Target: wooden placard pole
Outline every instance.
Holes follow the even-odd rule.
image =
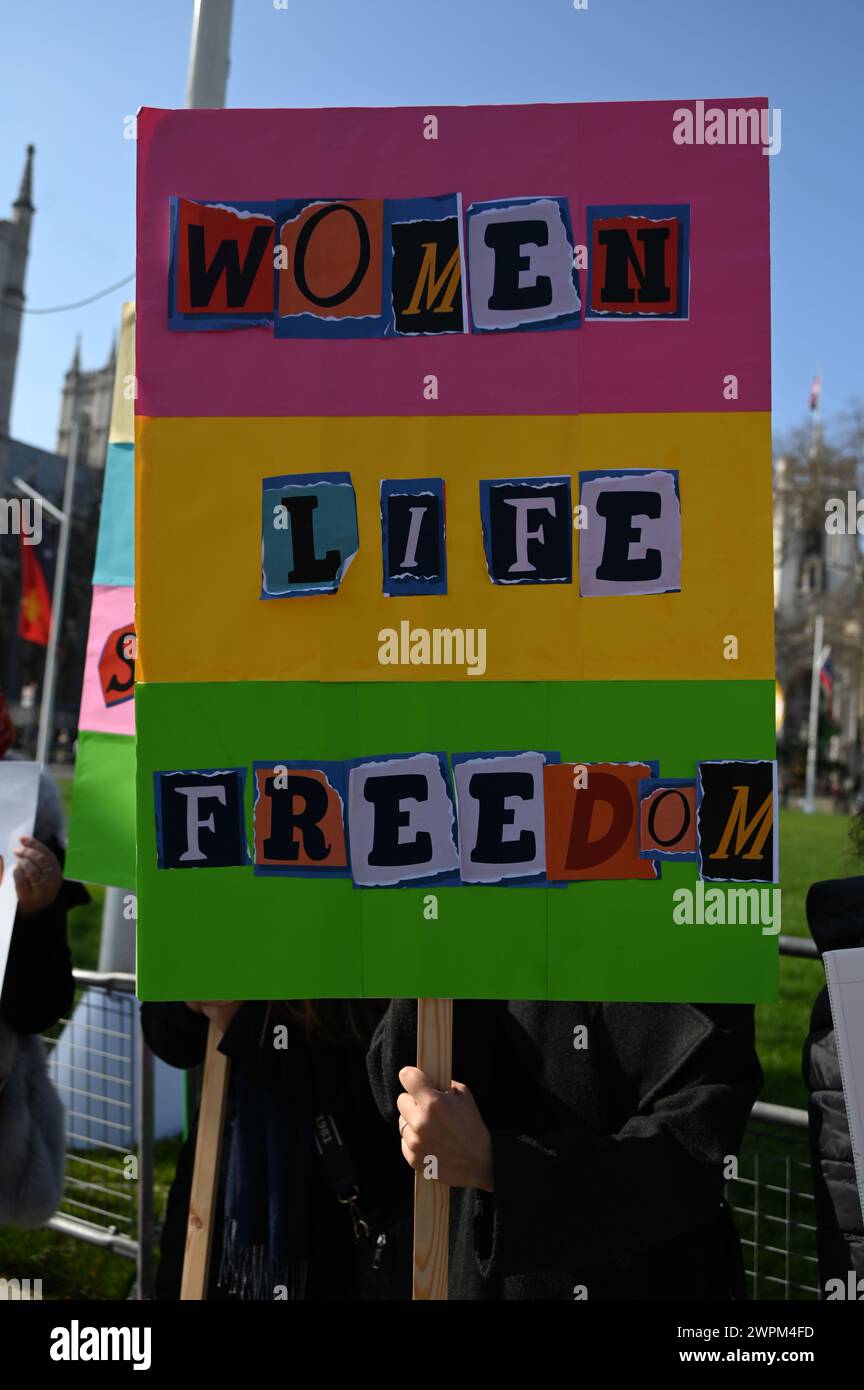
[[[436,1180],[425,1177],[422,1167],[415,1175],[413,1275],[413,1300],[448,1300],[449,1230],[449,1187]],[[418,999],[417,1042],[417,1067],[425,1072],[438,1090],[448,1090],[452,1080],[452,999]]]
[[[218,1187],[224,1120],[228,1089],[229,1059],[217,1049],[224,1033],[212,1020],[209,1025],[198,1121],[197,1139],[189,1208],[180,1300],[206,1300],[214,1218]]]

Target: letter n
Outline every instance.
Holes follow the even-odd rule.
[[[587,209],[591,263],[587,317],[648,317],[687,318],[689,305],[689,208],[684,204],[662,207],[647,206],[592,208]]]

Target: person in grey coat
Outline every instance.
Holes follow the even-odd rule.
[[[90,900],[84,886],[64,879],[65,822],[58,792],[49,774],[43,769],[40,774],[34,832],[14,848],[15,862],[2,868],[14,876],[17,908],[0,996],[0,1225],[39,1226],[52,1214],[61,1199],[64,1167],[64,1119],[61,1101],[48,1077],[40,1034],[71,1009],[74,987],[66,924],[68,910]],[[15,733],[3,695],[0,691],[0,759],[21,760],[12,747]]]
[[[851,1142],[827,986],[823,987],[815,1001],[803,1055],[803,1076],[809,1092],[809,1131],[817,1226],[817,1250],[822,1293],[831,1280],[839,1279],[844,1290],[851,1270],[857,1278],[864,1276],[864,1226],[853,1161]],[[864,876],[813,883],[807,895],[806,910],[811,933],[820,953],[864,946]]]

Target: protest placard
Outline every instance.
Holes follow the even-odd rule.
[[[142,112],[139,123],[137,506],[139,987],[144,998],[394,996],[750,1001],[776,998],[778,951],[770,930],[682,926],[676,896],[697,884],[773,884],[776,874],[769,354],[768,164],[758,146],[677,144],[674,102],[517,107],[300,111]]]
[[[136,552],[139,991],[145,999],[418,996],[418,1065],[446,1088],[450,1064],[450,998],[751,1001],[777,998],[775,929],[706,930],[682,913],[681,897],[776,881],[767,164],[759,146],[682,145],[678,107],[656,103],[435,109],[141,112],[139,119],[138,359]],[[415,1297],[446,1297],[447,1193],[418,1180],[415,1219]],[[186,1296],[202,1296],[208,1233],[192,1213]],[[209,1152],[216,1152],[225,1068],[205,1081]],[[212,1162],[195,1201],[206,1212],[212,1195]]]

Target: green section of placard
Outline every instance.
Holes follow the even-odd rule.
[[[158,870],[152,773],[159,771],[247,767],[247,834],[252,843],[252,765],[255,760],[345,759],[385,753],[556,750],[566,762],[659,760],[662,775],[693,776],[697,759],[774,758],[774,681],[651,682],[357,684],[345,683],[140,684],[137,689],[139,848],[138,988],[141,999],[228,999],[346,997],[442,997],[697,1002],[770,1002],[778,998],[777,940],[757,926],[682,926],[673,922],[673,891],[697,885],[695,864],[664,864],[660,881],[575,883],[563,888],[439,887],[437,921],[423,918],[428,889],[355,889],[349,880],[256,877],[250,867]]]
[[[132,889],[135,883],[136,861],[135,770],[135,736],[79,731],[69,822],[65,873],[67,877],[87,882]]]

